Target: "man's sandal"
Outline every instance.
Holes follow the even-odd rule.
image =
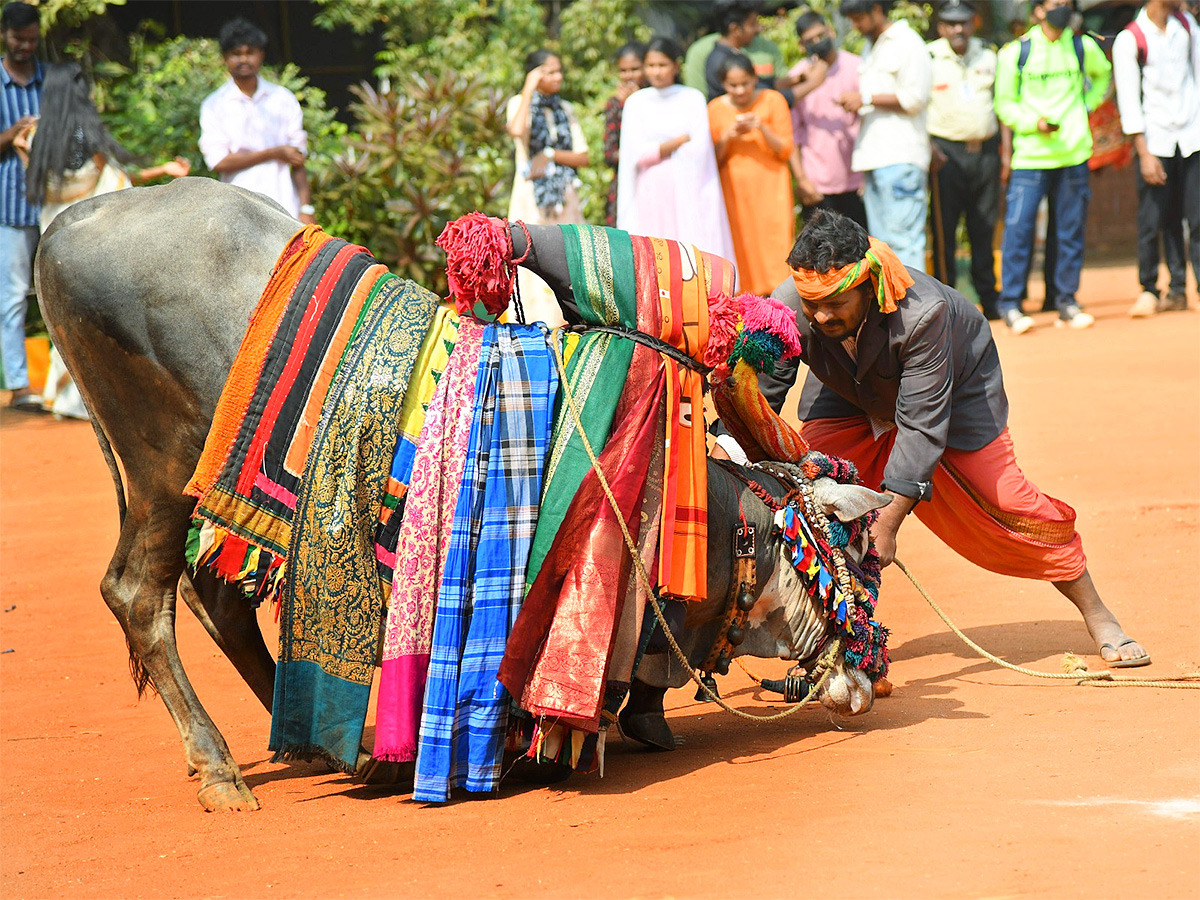
[[[1103,650],[1106,648],[1110,649],[1119,654],[1119,649],[1130,644],[1139,643],[1134,639],[1131,638],[1118,645],[1114,645],[1110,643],[1104,643],[1100,647],[1102,661],[1111,668],[1129,668],[1145,666],[1150,664],[1152,660],[1149,654],[1142,657],[1127,659],[1118,658],[1114,660],[1108,660],[1103,658]]]

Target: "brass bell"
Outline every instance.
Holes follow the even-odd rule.
[[[717,661],[715,667],[716,671],[723,676],[728,674],[730,666],[730,660],[726,657],[721,656]]]
[[[738,609],[743,612],[748,612],[752,610],[756,603],[756,599],[747,588],[743,587],[736,599],[736,604]]]
[[[735,647],[740,645],[745,640],[745,630],[741,627],[737,625],[731,625],[727,632],[727,639],[730,644]]]

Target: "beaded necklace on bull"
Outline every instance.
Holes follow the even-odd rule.
[[[716,693],[711,671],[726,673],[736,648],[744,640],[747,617],[756,603],[755,538],[753,526],[745,521],[735,531],[733,550],[737,569],[721,632],[698,673],[678,645],[658,603],[650,604],[667,642],[702,695],[738,717],[762,721],[778,720],[795,713],[826,684],[839,652],[873,681],[887,672],[886,629],[871,619],[878,594],[879,568],[873,545],[863,563],[861,582],[853,577],[842,548],[857,537],[863,523],[830,522],[813,499],[812,482],[827,475],[847,484],[858,481],[853,465],[809,452],[799,464],[763,463],[758,467],[793,487],[781,505],[753,480],[740,478],[776,515],[776,525],[792,552],[792,562],[812,599],[820,599],[830,624],[841,626],[836,637],[818,647],[803,677],[797,664],[782,683],[757,680],[762,686],[780,693],[793,705],[778,714],[754,715],[730,706]],[[526,238],[526,252],[516,260],[507,220],[489,218],[476,211],[448,224],[436,242],[446,253],[449,285],[460,315],[497,317],[504,309],[515,289],[516,266],[527,258],[533,246],[527,226],[518,220]],[[685,362],[709,375],[714,364],[726,377],[740,359],[758,372],[771,370],[790,342],[771,327],[747,328],[744,313],[748,303],[775,303],[745,294],[738,298],[716,297],[714,305],[724,319],[729,342],[715,341],[702,367],[693,360]],[[563,393],[590,462],[614,511],[618,508],[606,476],[587,437],[574,396],[570,390],[560,347],[561,326],[549,338]],[[635,543],[619,513],[616,517],[643,588],[652,596],[655,592]],[[806,541],[801,522],[806,519],[812,529],[816,547]],[[515,298],[518,318],[524,320],[518,292]],[[840,591],[830,589],[834,580]]]
[[[777,423],[787,434],[775,434],[775,452],[800,463],[765,461],[755,466],[791,488],[781,503],[737,466],[725,467],[775,514],[775,526],[790,551],[790,559],[810,600],[819,604],[841,642],[846,662],[862,670],[872,682],[887,672],[886,629],[872,619],[880,580],[879,557],[871,543],[856,576],[843,550],[871,526],[877,513],[847,524],[829,520],[812,495],[816,479],[827,476],[842,484],[860,484],[853,464],[812,451],[802,437]],[[792,311],[777,300],[744,294],[734,299],[721,295],[710,300],[710,337],[704,361],[713,367],[709,381],[722,388],[722,400],[734,403],[733,414],[742,419],[768,417],[761,394],[725,390],[735,374],[742,381],[756,385],[758,373],[773,371],[777,360],[797,356],[801,350]],[[722,630],[701,669],[724,674],[745,636],[745,623],[756,602],[753,593],[756,581],[753,526],[747,524],[739,504],[741,526],[735,529],[734,550],[737,571]],[[796,664],[783,681],[764,681],[747,672],[754,681],[794,702],[812,694],[811,685],[822,679],[822,651],[829,641],[829,631],[815,652]],[[705,677],[709,690],[696,693],[699,700],[716,690],[709,673]],[[769,432],[775,425],[760,421],[759,426]]]

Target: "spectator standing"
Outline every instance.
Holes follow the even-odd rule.
[[[852,158],[860,123],[857,111],[847,112],[839,101],[842,96],[859,92],[859,56],[836,47],[832,29],[820,14],[808,10],[796,19],[795,30],[807,56],[787,74],[793,83],[800,85],[794,92],[799,96],[791,110],[795,145],[789,160],[806,218],[814,208],[830,209],[850,218],[865,229],[868,223],[862,197],[863,175],[852,168]]]
[[[1054,206],[1058,250],[1054,273],[1055,304],[1058,311],[1057,325],[1079,329],[1091,326],[1095,318],[1083,311],[1076,298],[1083,263],[1086,216],[1090,193],[1088,162],[1093,148],[1087,114],[1103,100],[1111,79],[1111,69],[1102,49],[1090,37],[1075,34],[1068,26],[1074,9],[1071,0],[1033,0],[1034,27],[1019,41],[1010,42],[999,52],[995,101],[996,114],[1013,129],[1013,147],[1002,248],[1002,285],[999,308],[1011,333],[1021,334],[1033,327],[1033,320],[1019,309],[1031,262],[1038,205],[1048,193]]]
[[[198,142],[207,166],[225,182],[261,193],[278,202],[287,212],[305,223],[315,222],[305,161],[307,142],[300,105],[290,90],[259,77],[267,44],[267,34],[243,17],[226,22],[219,33],[219,46],[231,79],[204,100],[200,113],[201,136]]]
[[[1134,317],[1150,316],[1157,312],[1187,309],[1186,270],[1182,225],[1187,220],[1192,273],[1200,280],[1200,28],[1179,0],[1150,0],[1131,24],[1114,39],[1112,64],[1123,132],[1132,137],[1139,164],[1136,172],[1138,204],[1137,222],[1139,275],[1142,291],[1129,313]],[[1158,288],[1160,234],[1169,274],[1168,294],[1160,299]]]
[[[860,90],[846,93],[839,99],[845,112],[858,114],[861,122],[852,159],[852,169],[865,174],[864,198],[870,234],[887,243],[905,265],[924,271],[928,206],[927,176],[930,160],[930,145],[925,112],[930,96],[931,73],[930,58],[924,40],[903,20],[893,22],[888,18],[894,4],[888,0],[843,0],[840,10],[870,43],[860,65]]]
[[[618,227],[634,234],[660,237],[692,244],[702,250],[733,261],[734,251],[709,126],[706,102],[701,92],[676,82],[683,52],[672,39],[656,36],[648,45],[643,73],[649,86],[634,93],[625,103],[620,143],[622,149],[618,170]]]
[[[508,213],[510,219],[545,225],[581,224],[584,220],[579,195],[577,170],[589,164],[589,150],[572,105],[560,96],[564,76],[561,59],[549,50],[539,49],[529,54],[525,60],[526,76],[521,92],[508,101],[506,115],[508,133],[514,139],[516,168]],[[533,273],[522,268],[517,271],[522,300],[529,321],[543,321],[552,326],[562,324],[561,310],[550,288]]]
[[[969,0],[948,0],[939,10],[937,28],[940,37],[929,45],[933,82],[926,120],[932,143],[931,169],[933,257],[935,277],[952,288],[956,283],[957,229],[964,215],[971,248],[971,278],[986,318],[999,319],[993,242],[999,199],[1000,162],[998,124],[993,105],[997,57],[995,51],[974,36],[977,13]]]
[[[606,102],[604,140],[603,148],[605,162],[612,170],[606,202],[605,224],[610,227],[616,227],[617,203],[617,170],[619,162],[619,154],[621,123],[625,101],[637,90],[644,86],[643,66],[645,51],[645,46],[635,41],[620,47],[616,56],[618,83],[615,94]]]
[[[777,45],[762,34],[760,21],[761,3],[750,0],[719,0],[714,5],[714,18],[715,30],[693,42],[687,51],[683,67],[683,83],[700,91],[710,100],[722,92],[717,70],[721,62],[734,52],[741,52],[752,60],[761,85],[768,88],[776,88],[776,78],[785,70],[782,53]]]
[[[788,161],[793,149],[791,119],[786,100],[779,92],[759,87],[752,60],[742,54],[725,60],[720,71],[724,93],[708,104],[709,121],[733,243],[741,289],[765,296],[788,274],[786,259],[794,238],[794,217]]]
[[[10,405],[18,409],[41,411],[42,398],[30,388],[25,347],[25,322],[34,253],[37,245],[39,209],[27,202],[24,163],[13,145],[36,121],[40,108],[43,70],[35,56],[40,42],[40,26],[37,8],[24,3],[10,1],[0,13],[0,35],[3,39],[6,54],[0,58],[0,355],[3,365],[4,387],[12,393]]]
[[[190,163],[181,157],[160,165],[127,169],[123,165],[133,158],[109,133],[91,99],[88,84],[82,68],[76,63],[70,62],[49,66],[45,73],[40,120],[28,134],[16,142],[18,152],[27,152],[27,200],[40,209],[40,229],[43,233],[57,215],[77,202],[165,176],[184,177],[190,172]]]

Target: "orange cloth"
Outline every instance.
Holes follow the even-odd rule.
[[[681,599],[705,599],[707,595],[707,454],[702,375],[664,356],[667,391],[666,401],[665,464],[659,556],[659,581],[662,593]],[[702,358],[708,340],[709,296],[733,291],[734,267],[724,259],[675,241],[650,238],[656,269],[661,318],[658,337],[696,359]]]
[[[793,280],[801,299],[820,300],[846,291],[864,282],[869,277],[873,279],[880,310],[885,314],[895,311],[897,302],[915,282],[901,261],[887,244],[869,236],[869,248],[865,257],[857,262],[821,273],[806,269],[791,268]]]
[[[791,115],[784,97],[774,90],[759,90],[748,110],[738,110],[725,94],[708,104],[710,128],[714,144],[723,136],[740,113],[753,113],[775,135],[783,139],[785,145],[778,151],[771,150],[761,132],[756,129],[735,138],[729,143],[724,160],[717,161],[735,251],[740,290],[766,296],[788,276],[787,258],[793,246],[795,217],[788,159],[794,146]]]
[[[234,442],[265,361],[266,354],[296,284],[319,249],[332,238],[316,225],[306,225],[291,238],[276,263],[269,280],[250,318],[248,327],[219,400],[201,458],[193,475],[184,490],[185,495],[201,497],[213,487],[225,462],[225,455]]]
[[[913,513],[952,550],[984,569],[1006,575],[1049,581],[1073,580],[1083,574],[1087,564],[1080,537],[1075,530],[1075,512],[1069,505],[1046,494],[1026,479],[1017,463],[1009,431],[1006,427],[997,438],[977,451],[947,449],[933,474],[932,500],[918,503]],[[815,450],[854,461],[863,482],[872,487],[880,485],[896,435],[894,428],[876,440],[866,416],[814,420],[803,423],[801,433]]]

